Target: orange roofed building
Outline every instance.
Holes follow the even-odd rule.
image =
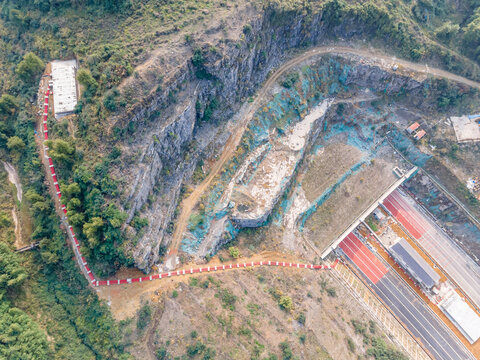
[[[418,131],[414,137],[414,139],[418,141],[419,140],[425,136],[426,134],[425,130],[421,130],[419,131]]]
[[[417,122],[416,122],[412,124],[406,129],[409,134],[411,134],[420,127],[419,123]]]

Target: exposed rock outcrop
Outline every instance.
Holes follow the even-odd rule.
[[[298,13],[280,16],[270,9],[251,20],[250,30],[245,32],[241,41],[224,41],[213,44],[197,42],[195,66],[191,60],[191,49],[175,55],[179,65],[165,76],[160,91],[158,81],[150,84],[152,90],[142,100],[116,119],[117,127],[132,124],[138,129],[126,148],[126,157],[140,152],[140,160],[137,165],[122,170],[128,180],[124,193],[129,222],[137,213],[148,218],[149,222],[148,228],[135,241],[132,252],[137,268],[148,270],[158,259],[160,245],[169,246],[170,234],[182,183],[189,180],[200,156],[216,153],[222,146],[228,136],[221,125],[223,121],[230,119],[246,98],[251,95],[267,77],[270,71],[281,64],[287,51],[302,46],[318,44],[326,40],[328,35],[350,38],[362,33],[362,26],[351,20],[332,28],[322,22],[322,12],[308,16]],[[388,83],[387,94],[419,88],[421,83],[406,77],[399,76],[369,65],[358,65],[350,71],[346,80],[347,84],[354,84],[380,90]],[[161,71],[161,61],[152,61],[146,72]],[[213,127],[211,122],[202,121],[212,118],[221,126]],[[206,126],[210,127],[208,131],[202,131]],[[277,19],[288,18],[288,22]]]

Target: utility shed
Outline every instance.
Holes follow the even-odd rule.
[[[439,305],[447,316],[468,340],[473,345],[480,337],[480,318],[477,314],[465,301],[461,299],[459,295],[456,293]]]
[[[390,252],[395,260],[412,275],[414,279],[424,287],[429,290],[439,282],[440,277],[406,240],[402,238],[389,248]]]
[[[77,103],[77,91],[76,76],[77,64],[76,60],[55,60],[51,62],[52,68],[53,98],[55,118],[60,118],[73,112]]]

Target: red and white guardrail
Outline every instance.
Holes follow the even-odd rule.
[[[107,280],[97,281],[93,284],[96,286],[102,286],[117,285],[141,282],[177,276],[216,271],[245,268],[259,266],[277,266],[294,268],[318,270],[325,269],[334,269],[338,262],[337,258],[331,265],[319,265],[296,263],[281,261],[265,261],[247,262],[232,264],[227,264],[179,270],[137,278],[133,278],[113,280]]]
[[[81,254],[80,245],[71,225],[65,220],[70,234],[73,240],[74,246],[74,252],[78,261],[81,266],[83,271],[89,279],[93,286],[105,286],[127,284],[148,281],[176,276],[215,271],[224,270],[245,268],[259,266],[277,266],[294,268],[319,270],[326,269],[326,270],[334,268],[338,262],[338,258],[332,265],[319,265],[296,263],[281,261],[267,261],[247,262],[224,265],[219,265],[186,269],[157,274],[136,278],[132,278],[112,280],[96,280],[85,259]],[[48,165],[50,169],[57,196],[60,200],[62,195],[59,186],[54,166],[52,159],[48,155],[48,147],[45,147],[45,156],[48,161]],[[44,139],[48,141],[48,129],[47,124],[50,89],[48,89],[45,94],[44,110],[43,115],[43,123]],[[67,210],[65,205],[61,204],[61,208],[67,220]]]

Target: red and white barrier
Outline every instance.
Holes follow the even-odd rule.
[[[97,281],[92,285],[97,286],[105,286],[125,284],[148,281],[175,276],[186,275],[205,272],[210,272],[220,270],[226,270],[238,268],[245,268],[259,266],[271,266],[292,267],[302,269],[323,270],[327,270],[335,268],[338,262],[337,258],[332,264],[326,265],[319,265],[296,263],[291,263],[272,261],[248,262],[224,265],[210,266],[198,268],[192,268],[157,274],[144,277],[115,280],[105,280]]]

